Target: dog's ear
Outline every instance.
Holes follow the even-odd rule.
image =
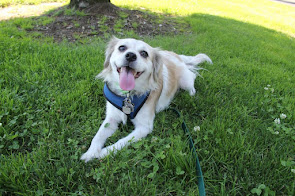
[[[110,62],[110,58],[115,48],[115,45],[118,43],[119,39],[114,36],[113,36],[111,40],[109,42],[106,49],[105,56],[104,68],[107,68],[108,67]]]
[[[162,68],[162,64],[163,64],[161,56],[159,52],[159,49],[154,49],[154,53],[153,51],[154,54],[152,62],[153,62],[153,79],[157,84],[159,77],[160,71]]]
[[[115,48],[115,45],[118,43],[119,39],[113,36],[111,40],[109,42],[106,49],[105,55],[104,68],[101,73],[99,73],[96,77],[96,79],[103,79],[105,80],[107,75],[112,71],[110,64],[110,59],[113,52]]]

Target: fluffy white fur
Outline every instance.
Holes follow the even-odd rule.
[[[146,43],[142,41],[133,39],[121,39],[113,38],[109,43],[106,50],[106,57],[103,71],[97,77],[108,83],[110,89],[117,94],[122,96],[122,92],[119,85],[119,71],[121,67],[126,66],[126,54],[129,52],[136,54],[136,60],[128,65],[140,76],[135,79],[135,88],[130,92],[131,96],[135,94],[140,95],[150,90],[149,97],[135,118],[131,120],[135,128],[129,135],[117,141],[115,144],[104,147],[105,140],[112,135],[118,128],[118,124],[122,122],[126,124],[127,116],[107,101],[106,106],[106,117],[92,141],[90,146],[86,153],[82,155],[81,160],[87,162],[95,158],[101,159],[108,155],[112,151],[116,152],[131,142],[135,142],[151,133],[153,129],[153,124],[156,113],[168,107],[176,92],[180,88],[188,91],[191,96],[195,94],[194,82],[198,74],[198,69],[197,65],[204,62],[212,63],[211,59],[206,54],[200,54],[193,56],[178,55],[169,51],[164,51],[150,46]],[[143,51],[147,53],[148,57],[142,56]],[[120,46],[124,46],[124,51],[119,49]]]

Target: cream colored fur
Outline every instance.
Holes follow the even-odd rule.
[[[153,129],[153,124],[156,113],[168,107],[175,94],[179,88],[186,90],[192,95],[196,93],[194,86],[195,79],[199,74],[197,65],[204,62],[212,63],[211,59],[206,54],[200,54],[193,56],[178,55],[172,52],[166,51],[151,47],[146,43],[142,41],[133,39],[121,39],[113,38],[109,43],[105,53],[106,57],[103,71],[97,77],[107,82],[111,90],[117,94],[122,96],[122,92],[119,86],[119,74],[117,69],[121,67],[126,63],[125,56],[127,52],[133,52],[137,57],[136,61],[132,64],[132,68],[141,74],[135,81],[135,88],[129,93],[140,95],[150,90],[149,97],[135,118],[131,120],[135,128],[129,135],[117,141],[115,144],[104,147],[105,140],[112,135],[118,128],[119,123],[126,123],[127,116],[107,101],[106,108],[106,117],[93,139],[87,152],[82,155],[81,160],[87,162],[95,158],[101,159],[108,155],[112,151],[116,152],[131,142],[135,142],[151,133]],[[148,55],[147,59],[141,56],[141,51],[146,51]],[[123,52],[119,50],[119,46],[126,46],[127,50]]]

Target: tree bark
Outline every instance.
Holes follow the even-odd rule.
[[[81,9],[89,7],[95,4],[104,3],[110,3],[110,0],[71,0],[70,3],[70,7],[79,8]]]

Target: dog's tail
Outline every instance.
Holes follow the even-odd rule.
[[[209,64],[213,64],[211,59],[205,54],[199,54],[195,56],[191,56],[179,55],[182,60],[184,61],[187,66],[192,66],[196,68],[198,67],[196,66],[204,62],[208,62]]]
[[[198,65],[204,62],[206,62],[210,64],[213,64],[211,59],[205,54],[199,54],[195,56],[191,56],[179,55],[181,59],[182,59],[189,69],[191,71],[197,75],[198,76],[202,77],[199,73],[198,71],[201,70],[207,70],[198,66]]]

